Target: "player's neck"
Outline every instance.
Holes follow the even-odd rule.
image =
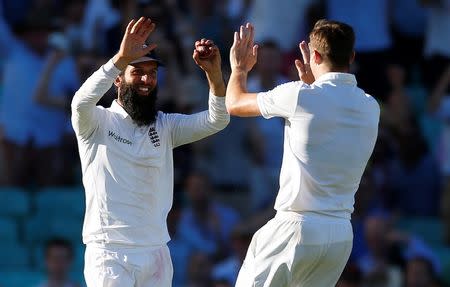
[[[319,66],[318,66],[314,74],[314,76],[316,79],[320,77],[325,74],[330,73],[350,73],[349,68],[335,68],[328,66],[323,65]]]

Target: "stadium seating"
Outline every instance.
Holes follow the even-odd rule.
[[[11,216],[20,217],[28,215],[30,211],[30,203],[29,192],[21,188],[11,187],[0,187],[0,192],[2,200],[0,202],[0,216]]]
[[[2,257],[2,260],[0,260],[0,270],[6,271],[9,270],[25,269],[29,267],[30,263],[29,256],[29,250],[24,246],[20,244],[11,242],[12,243],[4,243],[0,244],[0,253]],[[14,286],[13,284],[8,286]]]
[[[64,213],[57,215],[42,213],[40,212],[25,222],[25,243],[41,245],[48,239],[55,236],[66,238],[76,244],[81,243],[82,219],[68,216]]]
[[[430,217],[411,217],[409,218],[402,218],[399,222],[397,227],[401,230],[417,236],[424,240],[428,244],[432,246],[439,246],[443,245],[443,241],[444,237],[443,232],[443,224],[438,218]]]
[[[434,250],[435,252],[438,256],[441,262],[442,268],[441,276],[446,283],[450,285],[450,247],[440,246],[441,247],[436,247]]]
[[[42,281],[44,277],[42,273],[34,271],[22,270],[18,271],[0,271],[0,286],[5,287],[30,287],[37,286]]]
[[[14,219],[10,218],[1,218],[0,216],[0,242],[2,242],[2,244],[12,243],[17,241],[18,237],[18,230],[17,223]]]
[[[54,187],[50,188],[45,188],[38,191],[36,197],[36,208],[38,213],[52,215],[56,215],[60,216],[62,214],[67,217],[83,218],[84,214],[85,206],[84,192],[82,187]]]

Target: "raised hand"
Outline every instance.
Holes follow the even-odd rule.
[[[299,48],[301,52],[303,60],[297,59],[295,61],[295,65],[298,71],[299,77],[304,83],[311,84],[315,81],[314,75],[312,73],[310,66],[310,53],[308,45],[305,41],[303,41],[299,44]]]
[[[254,27],[249,23],[247,23],[246,26],[240,26],[240,31],[234,33],[234,41],[232,46],[230,50],[230,63],[232,71],[238,71],[249,72],[253,67],[256,63],[257,59],[257,52],[258,46],[254,44]]]
[[[208,73],[221,73],[221,58],[219,50],[212,40],[204,39],[195,42],[195,48],[193,52],[193,59],[198,66],[203,70]]]
[[[156,25],[148,18],[141,17],[138,21],[134,19],[130,21],[127,27],[122,40],[119,51],[113,59],[114,63],[119,69],[123,70],[130,62],[139,58],[147,54],[152,50],[156,48],[156,44],[147,45],[146,41],[149,36],[154,29]]]

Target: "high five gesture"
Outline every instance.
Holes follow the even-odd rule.
[[[155,23],[154,23],[148,18],[141,17],[137,22],[135,19],[131,20],[128,25],[124,34],[120,47],[119,52],[114,56],[113,61],[116,67],[122,70],[131,62],[145,55],[151,51],[156,48],[156,44],[147,45],[146,41],[149,36],[153,31],[155,27]]]
[[[254,27],[248,22],[245,27],[240,25],[240,31],[234,33],[234,41],[230,51],[230,64],[232,70],[248,72],[251,70],[256,63],[257,59],[257,52],[258,46],[254,44]]]

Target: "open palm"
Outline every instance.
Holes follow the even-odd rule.
[[[246,26],[240,26],[240,31],[234,33],[234,41],[232,46],[230,50],[230,64],[232,69],[242,70],[246,72],[250,71],[256,63],[257,59],[257,50],[258,46],[254,44],[254,28],[251,24],[247,23]]]
[[[133,19],[129,22],[122,40],[118,54],[129,62],[137,59],[145,55],[155,48],[156,48],[156,44],[147,45],[146,41],[149,36],[154,29],[155,25],[151,20],[147,18],[142,17],[138,20]]]

